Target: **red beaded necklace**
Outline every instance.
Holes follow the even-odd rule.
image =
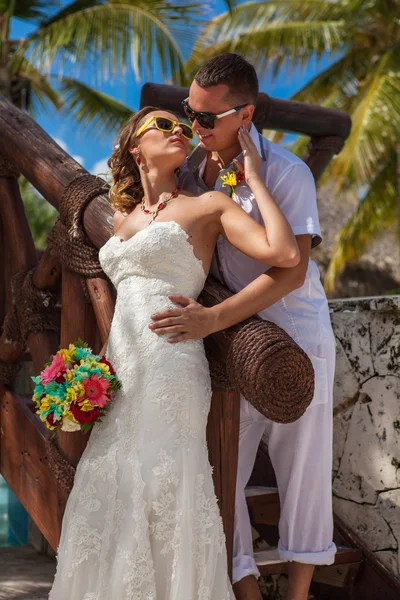
[[[159,212],[166,206],[168,202],[174,198],[178,193],[180,189],[180,186],[176,186],[178,187],[169,195],[169,197],[158,204],[156,210],[150,210],[145,208],[145,202],[143,198],[140,206],[142,211],[146,214],[154,215],[150,222],[150,224],[155,220],[158,215]]]

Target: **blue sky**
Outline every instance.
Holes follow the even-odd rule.
[[[35,114],[35,118],[44,130],[50,135],[79,162],[89,171],[97,174],[105,172],[107,159],[111,153],[113,134],[105,135],[100,141],[80,127],[70,119],[58,115],[54,109],[50,108],[46,111],[41,110]],[[290,75],[284,68],[274,81],[269,75],[260,81],[260,90],[278,98],[288,98],[306,82],[312,78],[319,70],[326,67],[327,61],[323,60],[318,67],[312,60],[306,70]],[[139,105],[140,91],[144,81],[136,82],[133,73],[123,81],[106,82],[96,87],[102,91],[125,103],[134,109],[138,109]],[[13,39],[27,36],[33,27],[16,19],[12,20],[11,35]],[[225,11],[225,3],[221,0],[212,1],[211,16],[215,16]],[[79,78],[86,83],[93,86],[93,80],[89,77],[89,73],[82,72]],[[153,81],[163,83],[162,78],[160,74],[154,77]],[[74,76],[74,72],[68,69],[68,75]],[[60,4],[65,5],[71,2],[64,0]]]

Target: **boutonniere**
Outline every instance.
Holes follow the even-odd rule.
[[[229,171],[225,175],[221,175],[220,178],[224,186],[230,187],[230,197],[232,198],[236,187],[239,183],[245,180],[245,176],[244,172],[237,170]]]

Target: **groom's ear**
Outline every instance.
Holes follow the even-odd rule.
[[[255,108],[255,106],[251,104],[248,104],[247,106],[243,108],[242,113],[242,125],[247,126],[251,123]]]

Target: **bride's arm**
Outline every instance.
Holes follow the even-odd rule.
[[[246,181],[254,195],[264,223],[264,227],[249,216],[232,200],[220,192],[212,192],[213,200],[219,212],[220,226],[220,233],[233,245],[245,254],[265,264],[272,266],[285,267],[289,268],[298,265],[300,258],[300,252],[293,232],[291,227],[269,192],[261,176],[261,159],[256,148],[247,131],[243,130],[239,134],[239,139],[244,153],[244,165]]]

